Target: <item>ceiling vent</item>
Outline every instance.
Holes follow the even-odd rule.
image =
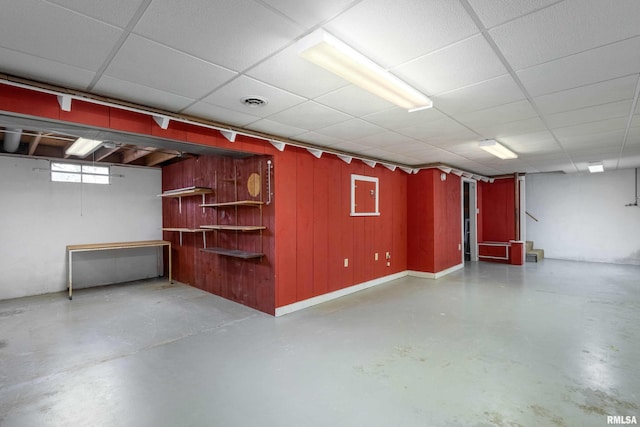
[[[251,96],[243,98],[242,97],[241,101],[244,105],[249,107],[252,108],[257,108],[265,106],[268,104],[268,100],[265,98],[257,96]]]

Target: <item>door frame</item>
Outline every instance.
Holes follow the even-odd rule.
[[[461,252],[461,260],[464,265],[465,260],[464,239],[464,196],[464,184],[469,182],[469,221],[470,255],[470,262],[479,262],[478,254],[477,223],[478,208],[477,210],[477,181],[469,178],[461,177],[461,240],[462,249]]]

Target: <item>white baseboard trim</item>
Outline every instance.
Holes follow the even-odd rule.
[[[410,270],[407,272],[409,276],[423,278],[433,279],[437,279],[459,270],[464,268],[464,263],[462,263],[457,265],[441,271],[435,273],[415,271]]]
[[[408,271],[404,271],[402,272],[382,277],[365,282],[342,289],[314,297],[288,305],[276,308],[275,315],[277,317],[297,311],[325,302],[339,298],[350,294],[376,286],[386,283],[390,281],[402,278],[408,276]]]

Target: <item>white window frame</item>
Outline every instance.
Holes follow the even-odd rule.
[[[50,166],[50,177],[52,182],[73,183],[108,185],[110,184],[110,167],[103,165],[98,166],[94,165],[65,162],[51,161]]]
[[[380,216],[379,207],[379,181],[378,177],[365,176],[361,175],[351,174],[351,209],[350,216]],[[366,181],[375,183],[375,212],[356,212],[356,181]]]

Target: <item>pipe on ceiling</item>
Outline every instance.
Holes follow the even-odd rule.
[[[6,128],[4,131],[4,150],[9,153],[16,153],[19,147],[22,134],[22,129]]]

